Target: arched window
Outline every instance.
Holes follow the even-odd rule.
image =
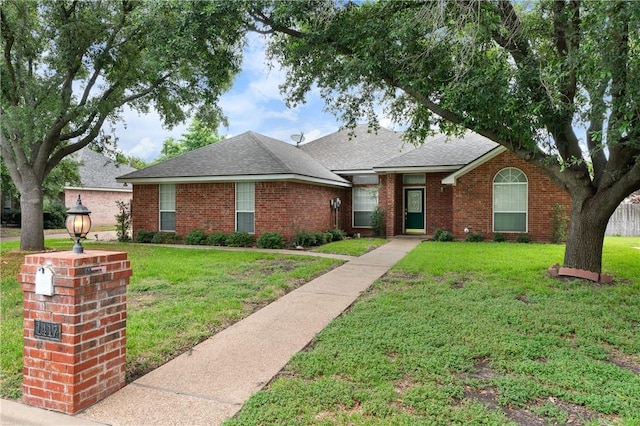
[[[528,184],[526,175],[520,170],[515,168],[506,168],[497,173],[493,182],[493,228],[494,232],[527,232],[528,189]]]

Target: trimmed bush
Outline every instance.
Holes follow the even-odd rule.
[[[326,232],[331,233],[332,237],[331,241],[340,241],[345,239],[347,235],[346,232],[340,229],[330,229]]]
[[[201,245],[205,243],[207,239],[207,237],[204,231],[202,230],[193,230],[188,233],[185,236],[184,240],[185,244],[190,245]]]
[[[140,230],[136,233],[135,238],[135,242],[138,243],[151,243],[156,233],[152,231],[144,230]]]
[[[258,248],[275,249],[280,249],[285,247],[286,243],[285,239],[280,233],[272,232],[265,232],[258,238],[256,244]]]
[[[310,247],[316,245],[316,239],[315,235],[307,231],[298,231],[295,236],[295,246]]]
[[[519,243],[531,243],[532,241],[531,237],[529,235],[525,234],[521,234],[517,237],[516,242]]]
[[[254,236],[246,232],[235,232],[235,233],[228,235],[226,239],[226,244],[231,247],[250,247],[254,245]]]
[[[469,242],[480,242],[484,241],[485,237],[477,233],[470,233],[467,238],[466,240]]]
[[[215,232],[210,234],[207,238],[206,243],[207,245],[220,246],[226,246],[227,244],[227,235],[221,232]]]
[[[493,241],[496,242],[505,242],[506,240],[506,238],[504,234],[500,233],[495,233],[493,237]]]
[[[434,241],[449,242],[454,240],[454,235],[449,231],[441,229],[436,229],[434,233]]]
[[[182,240],[178,234],[170,232],[156,232],[153,236],[151,243],[158,244],[175,244],[180,242]]]

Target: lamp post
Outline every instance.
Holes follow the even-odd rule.
[[[85,238],[91,227],[90,212],[87,207],[83,206],[81,200],[80,195],[78,195],[76,205],[69,209],[66,221],[66,228],[71,238],[75,238],[76,241],[73,248],[73,253],[80,254],[84,252],[83,247],[80,242],[80,239]]]

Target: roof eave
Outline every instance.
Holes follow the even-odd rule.
[[[429,173],[448,172],[452,172],[460,169],[464,165],[441,165],[439,166],[409,166],[399,167],[395,166],[385,167],[374,167],[374,171],[377,173]]]
[[[490,151],[479,157],[475,160],[446,177],[442,180],[442,184],[451,185],[457,185],[457,179],[476,168],[501,154],[508,150],[505,147],[500,145],[494,148]]]
[[[200,183],[246,182],[292,181],[311,183],[328,186],[351,187],[351,183],[345,180],[340,181],[310,176],[295,174],[266,174],[262,175],[239,175],[217,176],[176,177],[158,177],[136,178],[117,178],[117,182],[127,182],[133,184],[177,184]]]

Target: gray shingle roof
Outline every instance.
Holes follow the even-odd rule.
[[[272,175],[295,175],[302,178],[319,179],[331,184],[348,185],[348,181],[328,170],[310,156],[294,146],[278,140],[253,132],[248,132],[207,146],[143,169],[119,177],[119,181],[133,182],[150,179],[165,178],[177,178],[183,180],[190,178],[197,180],[214,177],[226,177]]]
[[[462,138],[450,137],[446,135],[440,135],[428,140],[421,146],[412,151],[395,157],[383,162],[374,165],[374,169],[388,169],[413,167],[417,168],[456,167],[461,167],[473,161],[498,146],[498,144],[478,134],[471,132],[467,132]]]
[[[367,125],[361,125],[354,129],[356,136],[350,137],[348,130],[342,130],[299,146],[301,149],[313,157],[330,170],[344,172],[352,170],[371,170],[374,165],[383,163],[387,160],[398,156],[404,153],[415,150],[416,146],[404,142],[401,138],[401,134],[381,127],[376,134],[369,131]]]
[[[84,148],[74,154],[73,158],[79,162],[80,186],[84,188],[103,189],[126,189],[130,190],[130,188],[124,188],[124,184],[116,181],[117,177],[125,173],[129,173],[136,170],[136,169],[127,165],[120,164],[105,156],[87,148]]]

